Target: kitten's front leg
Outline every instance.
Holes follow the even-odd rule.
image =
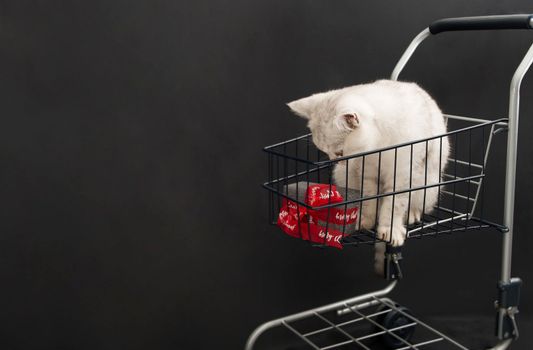
[[[360,212],[360,229],[365,229],[369,230],[375,227],[377,218],[377,211],[378,203],[376,199],[371,200],[365,200],[361,203]],[[372,196],[377,194],[377,179],[371,174],[365,176],[362,197]]]
[[[415,204],[415,202],[416,201],[412,200],[411,205],[408,216],[408,224],[410,225],[421,222],[422,216],[422,210],[419,208],[423,205],[418,203],[420,202],[418,200]],[[419,194],[415,192],[412,196],[419,196]]]
[[[360,157],[346,161],[339,162],[334,169],[334,176],[335,182],[338,186],[351,188],[359,191],[362,198],[376,195],[378,191],[378,155],[371,155],[364,158]],[[365,229],[369,230],[375,228],[377,217],[378,202],[375,198],[370,200],[362,200],[358,214],[359,219],[354,228],[356,230]],[[349,168],[347,169],[347,162]]]
[[[362,198],[374,196],[378,193],[378,155],[371,155],[363,159],[360,159],[359,165],[360,175],[357,185],[359,191]],[[369,230],[375,228],[377,219],[378,202],[376,198],[369,200],[365,200],[361,202],[359,215],[360,217],[360,224],[359,229],[365,229]],[[363,160],[365,164],[362,164]],[[363,181],[360,180],[362,177]]]
[[[379,239],[387,242],[393,246],[402,246],[406,237],[406,229],[403,222],[407,208],[407,203],[408,197],[404,194],[394,196],[390,195],[382,198],[379,212],[378,225],[376,233]],[[393,201],[393,196],[394,198],[394,204]]]
[[[376,200],[368,200],[363,202],[360,211],[361,222],[360,229],[365,229],[369,230],[375,227],[377,213],[376,215]]]

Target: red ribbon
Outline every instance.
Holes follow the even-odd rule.
[[[291,200],[283,199],[283,201],[278,218],[278,226],[287,234],[294,237],[342,249],[341,239],[347,235],[340,231],[319,225],[319,221],[323,221],[334,224],[341,225],[354,223],[357,219],[358,207],[344,209],[332,207],[316,210],[307,208]],[[344,199],[337,190],[335,185],[323,184],[310,185],[306,190],[305,203],[310,206],[317,207],[334,203],[341,203]]]

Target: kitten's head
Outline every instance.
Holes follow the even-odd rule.
[[[293,101],[287,104],[295,114],[308,120],[308,126],[311,131],[314,144],[332,159],[343,156],[344,150],[344,143],[347,136],[354,131],[360,128],[363,115],[368,110],[368,106],[359,98],[348,89],[336,90],[316,94]]]

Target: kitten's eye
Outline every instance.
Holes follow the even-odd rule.
[[[342,157],[343,155],[343,151],[339,151],[334,153],[336,157]]]

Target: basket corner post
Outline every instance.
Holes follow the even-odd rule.
[[[402,252],[402,246],[395,247],[391,246],[392,245],[387,244],[384,257],[385,261],[384,266],[384,278],[389,281],[398,281],[402,279],[403,275],[401,267],[401,260],[403,259]]]

